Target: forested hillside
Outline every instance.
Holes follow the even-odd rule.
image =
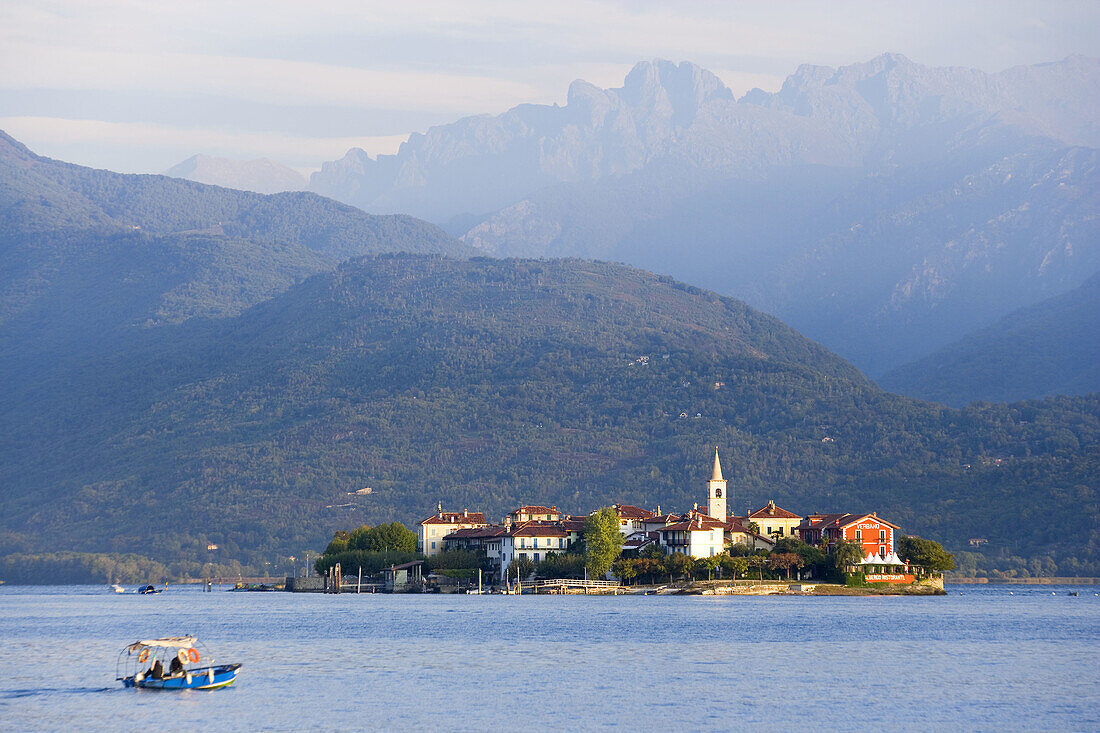
[[[0,367],[7,371],[37,370],[40,365],[78,354],[90,341],[98,343],[130,328],[146,328],[193,318],[232,315],[279,292],[311,274],[327,270],[349,256],[388,251],[433,252],[462,255],[467,249],[433,225],[405,216],[374,216],[310,193],[289,193],[269,196],[225,189],[162,176],[128,175],[86,168],[37,156],[0,131]]]
[[[987,537],[993,552],[1052,556],[1065,572],[1100,570],[1097,494],[1100,471],[1100,400],[1096,396],[952,409],[887,394],[828,351],[737,301],[624,266],[582,261],[456,260],[407,254],[362,258],[310,279],[236,316],[133,331],[111,349],[28,376],[0,402],[1,552],[62,550],[139,552],[157,559],[206,558],[206,542],[220,544],[224,556],[255,562],[321,547],[334,529],[394,519],[412,522],[442,502],[499,516],[520,502],[546,503],[581,513],[614,501],[681,509],[702,498],[709,451],[720,445],[735,510],[770,499],[797,511],[877,511],[905,528],[962,548],[971,536]]]
[[[1100,276],[1099,272],[1075,290],[1014,313],[924,358],[901,367],[882,377],[878,383],[890,390],[951,405],[961,405],[975,400],[1014,401],[1030,395],[1085,394],[1100,391]]]

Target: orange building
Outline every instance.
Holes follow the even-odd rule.
[[[832,544],[841,539],[861,545],[861,556],[871,553],[884,557],[895,549],[896,532],[901,528],[878,517],[876,513],[864,514],[846,514],[811,514],[804,518],[798,527],[799,536],[803,541],[813,545]]]

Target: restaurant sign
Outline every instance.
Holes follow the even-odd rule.
[[[881,573],[877,574],[866,574],[865,577],[866,582],[875,583],[913,583],[915,580],[915,576],[910,574],[886,573]]]

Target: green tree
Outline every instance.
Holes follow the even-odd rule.
[[[760,580],[763,580],[763,569],[767,563],[767,557],[763,555],[754,555],[744,558],[746,562],[746,569],[751,568],[759,570],[760,576],[759,574]]]
[[[631,558],[621,558],[612,565],[612,570],[615,575],[628,584],[638,576],[638,560]]]
[[[619,528],[620,524],[617,512],[611,507],[605,507],[590,515],[585,520],[583,534],[586,548],[585,557],[586,566],[590,577],[597,578],[604,575],[621,553],[623,539]]]
[[[862,558],[862,550],[859,544],[842,539],[839,539],[834,545],[832,550],[833,564],[838,571],[843,572],[846,565],[858,564]]]
[[[898,555],[904,560],[932,571],[947,571],[955,568],[955,559],[953,555],[945,551],[938,542],[914,536],[902,536],[898,543]]]

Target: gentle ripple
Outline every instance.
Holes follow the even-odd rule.
[[[1065,587],[953,587],[948,597],[757,597],[411,596],[201,592],[195,587],[177,587],[155,596],[116,595],[98,587],[0,588],[0,730],[231,730],[482,729],[528,728],[551,730],[607,727],[700,729],[987,730],[1100,730],[1100,588],[1082,587],[1074,598]],[[123,689],[113,678],[118,649],[137,638],[194,633],[223,660],[245,663],[236,686],[222,691],[170,693]]]

